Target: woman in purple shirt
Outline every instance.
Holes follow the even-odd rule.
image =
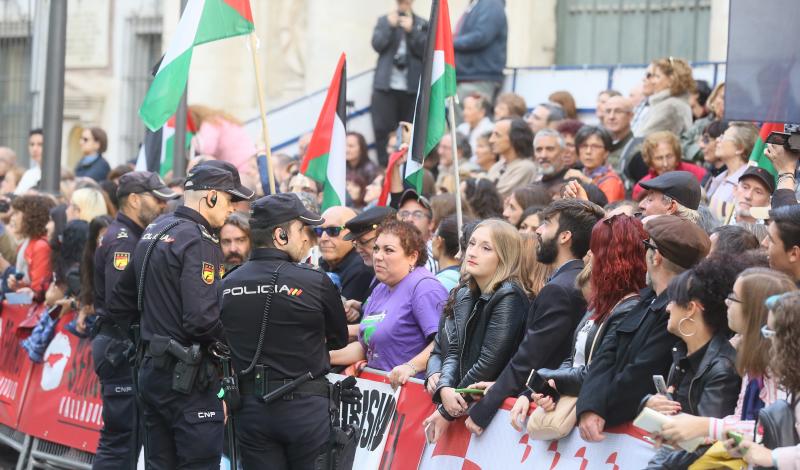
[[[331,351],[331,365],[349,365],[365,358],[369,367],[389,372],[389,378],[393,386],[404,384],[412,375],[422,379],[433,344],[432,340],[437,330],[441,312],[448,295],[441,283],[424,267],[427,261],[427,249],[420,233],[412,224],[395,220],[388,220],[378,228],[373,257],[373,264],[376,278],[380,283],[363,306],[364,316],[359,328],[358,340],[339,350]]]

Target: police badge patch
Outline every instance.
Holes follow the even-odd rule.
[[[209,263],[203,262],[202,267],[201,277],[205,283],[210,285],[214,282],[215,274],[215,269],[213,265]]]
[[[129,262],[130,253],[126,252],[114,252],[113,264],[114,268],[121,271],[125,269]]]

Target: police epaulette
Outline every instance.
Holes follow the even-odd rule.
[[[204,225],[203,225],[199,223],[197,225],[199,229],[201,234],[204,238],[208,239],[214,243],[219,245],[219,238],[209,232]]]

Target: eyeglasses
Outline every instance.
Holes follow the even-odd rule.
[[[741,304],[742,302],[742,301],[738,299],[732,294],[731,294],[727,296],[725,300],[729,303],[737,303]]]
[[[327,233],[329,237],[338,237],[342,230],[346,227],[340,226],[332,226],[330,227],[314,227],[314,233],[318,236],[316,237],[321,237],[323,233]]]
[[[402,221],[411,218],[418,220],[425,218],[429,218],[430,217],[428,213],[420,210],[413,211],[403,210],[398,212],[398,218]]]
[[[377,236],[364,240],[356,239],[352,240],[352,243],[355,248],[366,248],[373,244],[374,241],[376,240]]]
[[[775,336],[776,332],[768,327],[768,325],[763,325],[760,330],[761,334],[765,339],[769,339]]]
[[[643,243],[646,248],[651,250],[656,251],[658,250],[657,246],[648,240],[642,240]]]

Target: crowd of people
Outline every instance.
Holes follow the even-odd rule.
[[[407,148],[411,121],[427,26],[426,21],[412,12],[410,0],[399,0],[398,10],[378,19],[371,43],[379,55],[372,106],[377,158],[371,158],[365,136],[348,131],[346,144],[347,204],[320,211],[322,185],[298,172],[310,136],[301,137],[299,155],[273,154],[273,176],[281,193],[295,193],[308,211],[321,215],[322,224],[302,227],[312,246],[299,258],[325,273],[340,294],[350,340],[330,353],[330,366],[355,373],[365,366],[385,371],[394,387],[414,378],[422,379],[436,409],[425,421],[427,437],[434,443],[453,425],[481,435],[508,396],[516,399],[508,425],[535,435],[538,423],[528,414],[534,404],[543,416],[570,407],[565,417],[587,442],[602,441],[607,428],[632,420],[646,408],[673,417],[653,439],[658,448],[649,468],[687,468],[717,442],[752,465],[796,468],[800,459],[798,443],[765,438],[766,429],[755,425],[760,413],[785,400],[795,423],[800,419],[798,361],[800,346],[800,207],[797,201],[798,154],[771,144],[766,151],[778,174],[747,164],[759,132],[754,123],[724,121],[724,82],[713,86],[694,78],[688,62],[671,56],[654,60],[635,90],[604,90],[597,98],[596,115],[582,123],[570,91],[555,91],[545,103],[526,103],[522,96],[499,90],[505,61],[505,18],[491,0],[473,2],[454,33],[460,106],[454,142],[448,130],[426,160],[423,190],[403,188],[400,165],[387,168],[389,155]],[[29,138],[30,169],[21,170],[11,149],[0,148],[2,183],[0,249],[3,294],[16,302],[42,302],[48,306],[45,323],[70,310],[79,312],[69,331],[88,337],[108,292],[99,284],[94,261],[109,239],[126,239],[125,229],[105,234],[114,220],[139,234],[160,215],[178,208],[185,181],[135,171],[130,162],[112,169],[105,157],[110,145],[103,129],[91,126],[80,134],[82,157],[73,172],[64,171],[58,196],[39,191],[43,133],[33,129]],[[246,262],[259,242],[252,239],[248,201],[236,202],[218,232],[224,273]],[[216,159],[233,162],[246,184],[252,144],[227,157],[213,128],[237,125],[226,113],[198,107],[193,118],[201,129],[201,153],[189,165]],[[41,361],[47,337],[23,342],[32,360]],[[526,387],[534,370],[561,398]],[[112,268],[123,271],[132,258],[119,255]],[[693,452],[678,444],[695,439],[703,441]],[[456,197],[461,199],[463,226],[456,216]],[[657,389],[652,377],[663,376],[666,389]],[[454,157],[458,159],[461,185],[456,186]],[[390,191],[388,204],[380,204],[384,186]]]

